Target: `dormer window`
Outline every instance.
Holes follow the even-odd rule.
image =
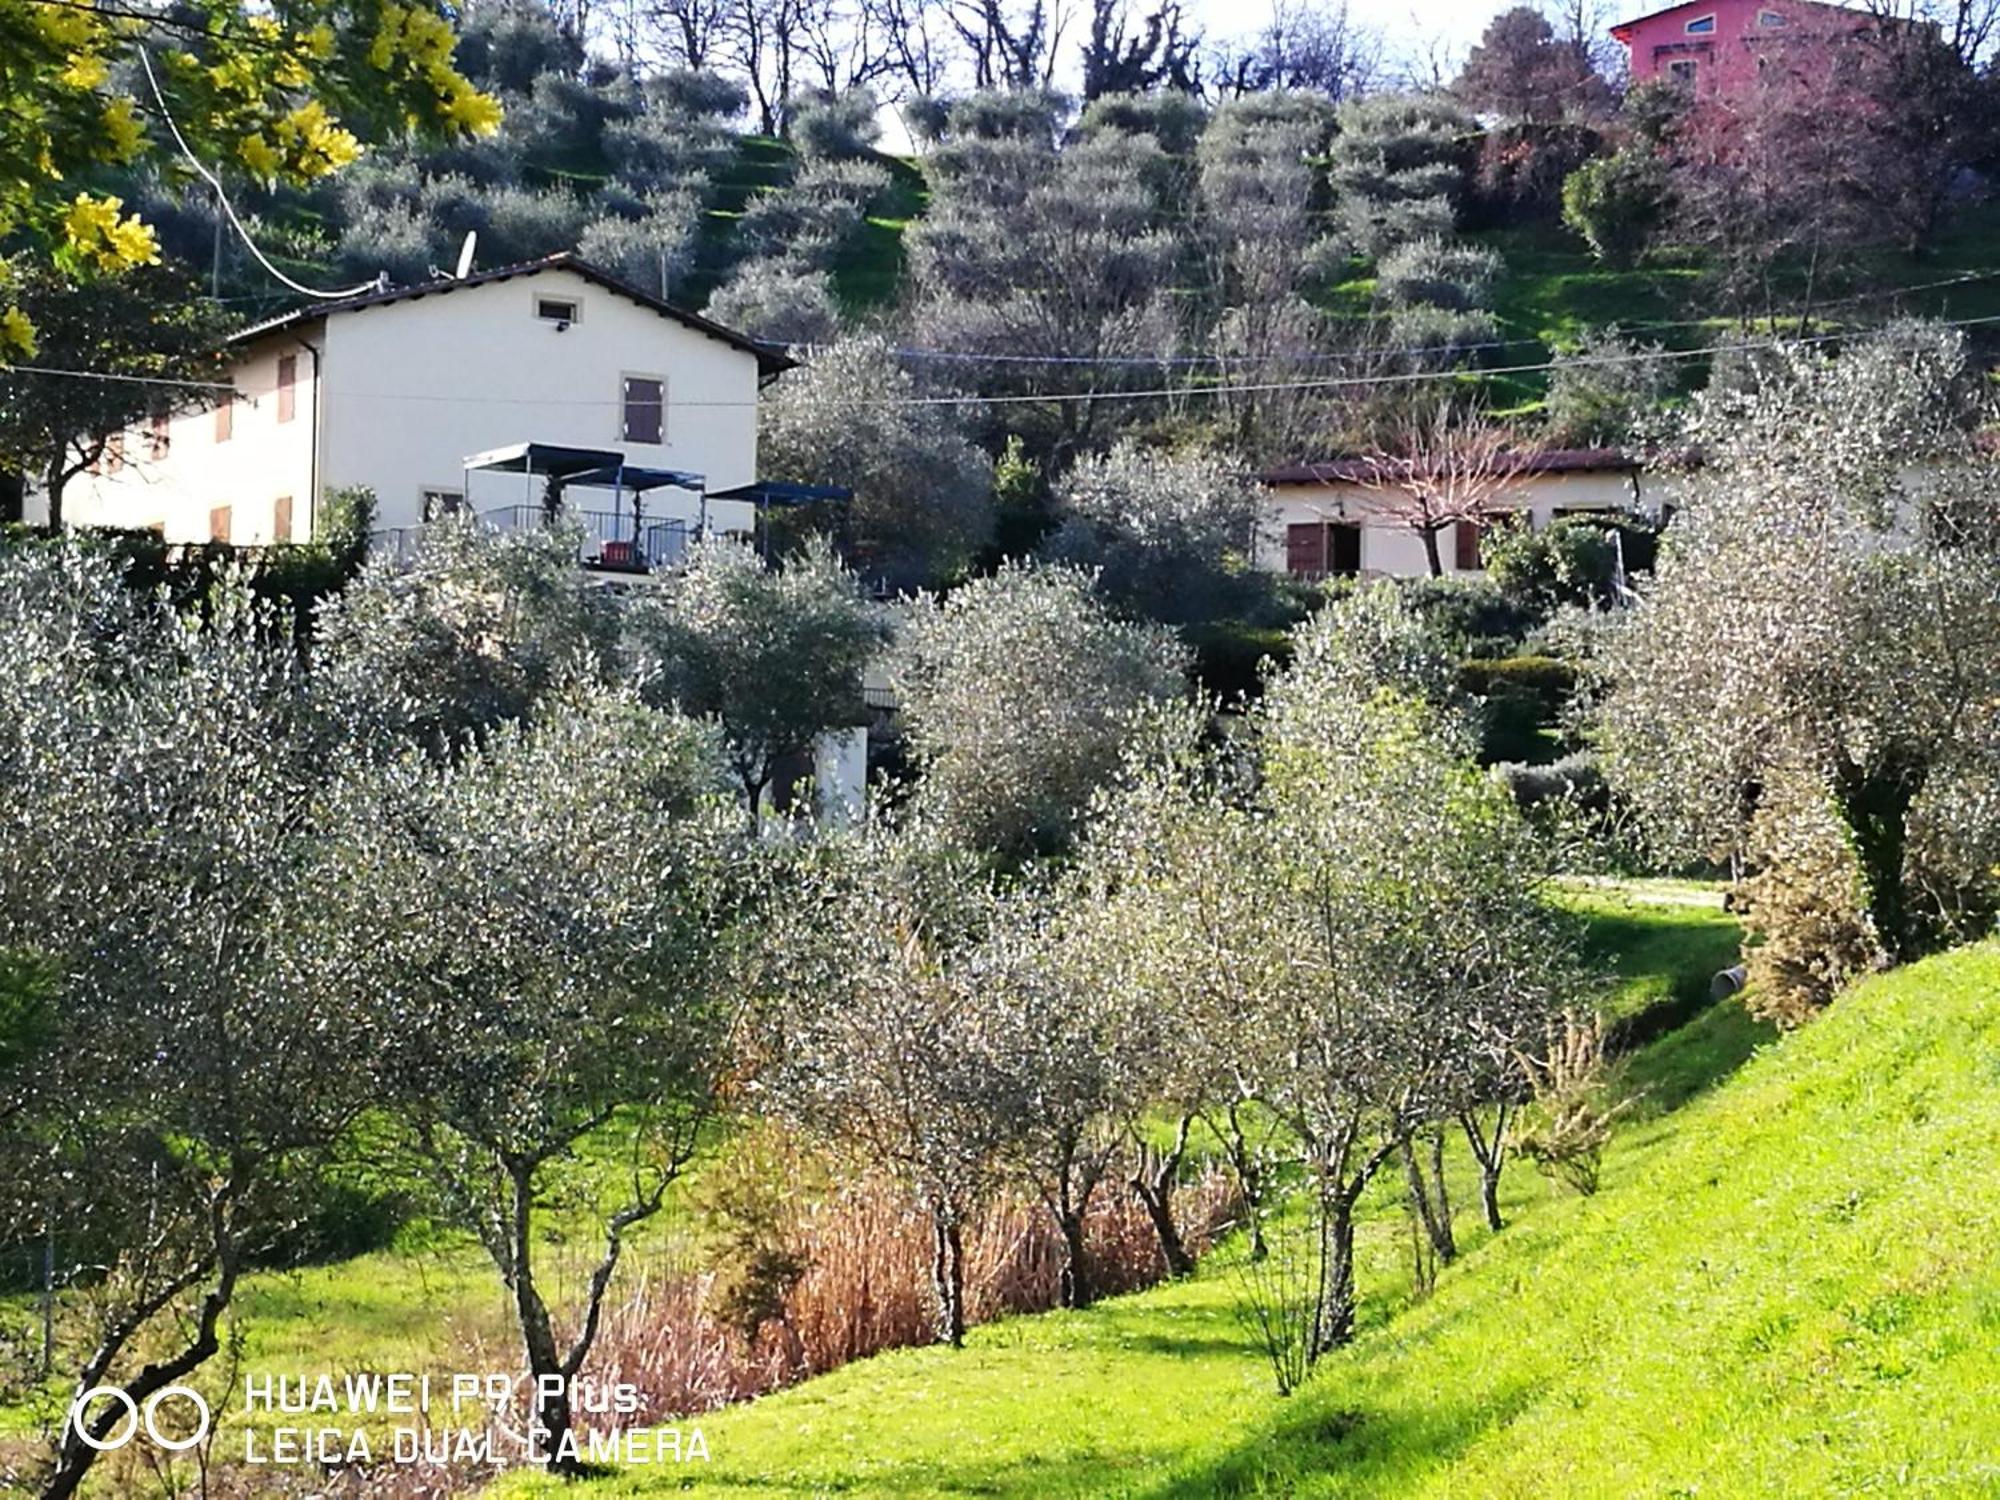
[[[1787,25],[1786,18],[1780,13],[1770,10],[1760,10],[1757,19],[1758,26],[1763,29],[1782,29]]]
[[[579,322],[580,304],[576,299],[545,296],[537,296],[535,304],[535,314],[538,319],[564,326]]]
[[[1703,35],[1712,34],[1716,28],[1716,17],[1713,13],[1689,20],[1685,25],[1685,33],[1689,35]]]

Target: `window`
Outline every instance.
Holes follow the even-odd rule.
[[[1335,576],[1354,576],[1360,574],[1362,558],[1362,528],[1357,524],[1334,524],[1329,529],[1329,573]]]
[[[1760,28],[1767,29],[1783,29],[1787,24],[1786,18],[1780,13],[1770,10],[1760,10],[1757,17],[1757,23]]]
[[[288,495],[277,497],[274,503],[274,516],[272,536],[273,543],[288,544],[293,540],[293,498]]]
[[[1669,63],[1668,72],[1669,80],[1677,86],[1692,87],[1697,79],[1697,63],[1690,59],[1680,59]]]
[[[292,421],[295,415],[296,356],[286,355],[280,357],[277,363],[277,404],[276,419],[280,424]]]
[[[420,513],[422,521],[427,524],[443,517],[460,513],[464,507],[463,493],[457,490],[437,488],[425,488],[420,491],[421,506]]]
[[[1716,19],[1713,13],[1692,19],[1685,24],[1684,30],[1687,35],[1701,35],[1712,34],[1716,28]]]
[[[149,431],[149,458],[156,461],[166,458],[169,452],[171,439],[169,418],[165,412],[152,414]]]
[[[580,303],[574,299],[542,296],[537,296],[535,304],[535,315],[538,319],[564,325],[573,324],[580,320]]]
[[[665,384],[661,378],[648,376],[626,376],[623,381],[623,413],[622,436],[624,441],[643,444],[661,444],[664,440],[664,418]]]
[[[209,526],[211,541],[225,543],[231,542],[232,508],[226,505],[211,508]]]
[[[215,408],[215,443],[227,443],[233,435],[233,419],[234,397],[233,393],[224,397]]]

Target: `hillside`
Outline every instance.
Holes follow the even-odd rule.
[[[2000,948],[1989,944],[1861,984],[1816,1026],[1759,1052],[1723,1084],[1671,1109],[1698,1057],[1733,1058],[1750,1035],[1732,1002],[1652,1048],[1635,1071],[1654,1086],[1610,1154],[1600,1195],[1513,1205],[1519,1222],[1472,1249],[1422,1304],[1370,1307],[1365,1333],[1297,1398],[1279,1401],[1231,1314],[1231,1271],[1214,1263],[1194,1282],[1118,1300],[1084,1314],[1021,1319],[978,1330],[964,1353],[922,1349],[874,1359],[776,1397],[701,1421],[714,1463],[701,1470],[637,1470],[579,1493],[622,1497],[683,1485],[718,1494],[896,1493],[1473,1495],[1820,1494],[1898,1485],[1936,1494],[1993,1492],[1991,1391],[2000,1374],[2000,1206],[1974,1186],[2000,1173]],[[525,1475],[501,1486],[510,1497],[559,1493],[557,1487]]]

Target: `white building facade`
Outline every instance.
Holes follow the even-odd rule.
[[[310,540],[329,493],[364,486],[375,494],[378,527],[394,532],[452,510],[503,516],[544,501],[537,476],[465,470],[472,455],[529,443],[600,452],[637,468],[678,471],[698,484],[647,490],[641,501],[645,517],[747,534],[755,522],[750,502],[713,497],[754,483],[757,476],[757,406],[761,386],[791,363],[765,346],[629,287],[572,255],[321,304],[251,327],[234,336],[233,397],[123,435],[97,471],[77,476],[64,495],[71,524],[157,529],[171,543],[223,541],[252,545]],[[566,492],[565,509],[630,516],[634,498],[594,489]]]
[[[1336,460],[1270,470],[1262,476],[1268,498],[1256,545],[1255,564],[1265,571],[1309,578],[1334,576],[1409,577],[1428,575],[1429,561],[1423,537],[1386,508],[1370,465],[1360,460]],[[1672,477],[1646,473],[1637,462],[1614,450],[1551,450],[1520,456],[1510,476],[1494,487],[1481,520],[1456,523],[1440,534],[1437,547],[1444,573],[1482,573],[1481,541],[1486,528],[1502,519],[1521,516],[1537,531],[1564,515],[1618,513],[1657,515],[1672,502]]]

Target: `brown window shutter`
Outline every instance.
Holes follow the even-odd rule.
[[[273,542],[281,544],[290,543],[293,539],[293,500],[290,495],[277,497],[274,507]]]
[[[1480,571],[1484,565],[1481,554],[1484,531],[1484,525],[1476,520],[1462,520],[1456,523],[1454,530],[1455,553],[1454,566],[1458,571]]]
[[[281,423],[293,421],[295,414],[296,356],[287,355],[279,357],[277,369],[277,405],[276,420]]]
[[[215,440],[218,444],[229,441],[233,434],[233,422],[234,396],[232,394],[223,398],[215,409]]]
[[[212,541],[226,543],[231,542],[232,508],[227,505],[212,507],[210,514],[210,536]]]
[[[1286,534],[1287,554],[1286,563],[1288,573],[1294,576],[1317,577],[1326,571],[1326,526],[1320,522],[1289,524]]]
[[[663,380],[647,377],[626,377],[623,382],[623,441],[645,444],[658,444],[663,441],[665,388]]]

